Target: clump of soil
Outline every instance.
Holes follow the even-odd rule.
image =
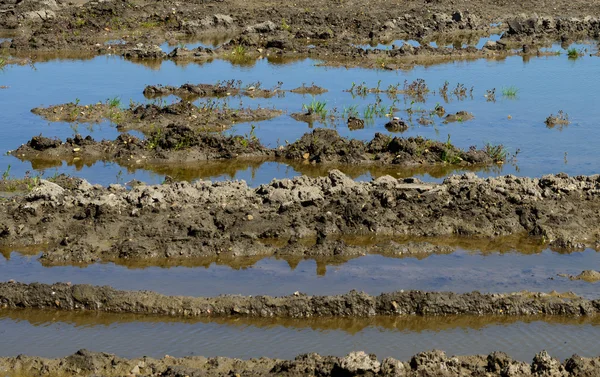
[[[387,123],[386,123],[384,127],[390,132],[403,132],[407,130],[408,126],[404,120],[397,118],[395,118],[393,119]]]
[[[277,95],[283,95],[287,92],[299,94],[309,94],[316,95],[326,93],[327,89],[322,88],[315,85],[307,86],[302,86],[288,91],[281,88],[282,82],[272,88],[268,89],[261,88],[259,83],[255,83],[243,86],[241,80],[230,80],[223,82],[219,82],[215,84],[184,84],[179,87],[156,85],[147,86],[144,90],[144,95],[148,98],[156,98],[171,95],[176,95],[185,99],[191,99],[207,97],[245,96],[253,98],[270,98]]]
[[[67,139],[64,143],[59,140],[38,136],[10,153],[16,157],[24,160],[42,159],[51,160],[55,159],[70,161],[77,159],[114,161],[125,164],[134,160],[140,166],[147,164],[166,162],[190,162],[227,159],[257,157],[265,157],[274,154],[271,150],[261,145],[256,137],[247,138],[242,136],[228,136],[217,133],[196,132],[186,125],[172,124],[163,129],[156,129],[150,132],[147,139],[140,139],[126,133],[120,135],[113,141],[96,141],[89,136],[84,138],[80,135]]]
[[[563,274],[559,274],[559,276],[563,277],[567,277],[571,280],[582,280],[587,282],[594,283],[600,281],[600,272],[593,270],[584,270],[586,271],[582,271],[578,276]]]
[[[461,122],[467,121],[472,119],[475,117],[470,113],[466,111],[458,111],[457,113],[453,114],[448,114],[444,119],[444,123]]]
[[[545,123],[548,128],[553,128],[556,126],[560,126],[561,128],[570,124],[569,118],[568,114],[564,113],[561,109],[556,116],[552,114],[548,117],[546,118]]]
[[[305,84],[297,88],[290,90],[290,92],[298,94],[303,94],[318,95],[323,94],[328,92],[328,90],[324,88],[317,86],[314,83],[310,85],[312,86],[305,86]]]
[[[173,123],[183,123],[197,131],[223,131],[235,123],[259,121],[271,119],[282,114],[281,110],[259,108],[253,109],[233,109],[224,104],[208,101],[198,106],[188,101],[183,100],[172,104],[166,105],[149,104],[143,105],[131,104],[129,108],[125,109],[120,108],[118,104],[102,103],[85,106],[74,103],[52,106],[45,108],[33,108],[32,112],[50,121],[97,123],[108,120],[116,124],[121,131],[132,130],[139,130],[148,134]]]
[[[455,164],[489,164],[495,162],[495,158],[485,150],[479,150],[472,148],[468,151],[464,151],[448,143],[443,143],[419,137],[402,138],[389,136],[376,132],[374,139],[369,142],[363,142],[359,140],[349,140],[340,136],[335,130],[323,129],[315,129],[312,133],[306,134],[297,141],[276,152],[279,157],[290,159],[302,159],[317,163],[377,163],[407,165],[448,163]]]
[[[241,81],[230,80],[222,83],[210,84],[185,84],[179,87],[167,86],[147,86],[144,90],[143,94],[148,98],[155,98],[173,94],[186,99],[190,99],[206,97],[248,96],[254,98],[270,98],[276,95],[286,93],[281,88],[280,84],[271,89],[262,89],[253,85],[249,85],[243,88]]]
[[[349,117],[347,121],[347,125],[350,130],[354,130],[363,129],[364,127],[364,120],[354,117]]]

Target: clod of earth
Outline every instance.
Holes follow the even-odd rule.
[[[587,282],[594,283],[600,281],[600,272],[593,270],[585,270],[580,273],[580,274],[576,276],[564,274],[559,274],[559,276],[563,277],[567,277],[571,280],[582,280]]]
[[[458,122],[462,122],[470,120],[474,118],[472,114],[465,111],[458,111],[457,113],[453,114],[448,114],[444,119],[444,123]]]

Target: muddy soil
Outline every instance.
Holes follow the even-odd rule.
[[[77,103],[70,103],[41,108],[35,108],[30,111],[35,114],[40,116],[49,121],[58,121],[82,123],[97,123],[109,121],[115,124],[120,131],[137,130],[149,134],[174,123],[183,122],[189,127],[197,131],[221,131],[227,129],[236,123],[255,122],[271,119],[281,115],[283,111],[272,109],[257,108],[236,109],[230,108],[225,104],[219,104],[215,102],[209,102],[203,103],[198,106],[188,101],[182,101],[167,105],[155,104],[138,105],[133,103],[126,109],[122,109],[116,98],[112,104],[110,100],[105,103],[99,103],[91,105],[81,105]]]
[[[243,86],[241,81],[231,80],[223,83],[209,84],[184,84],[179,87],[156,85],[150,85],[145,88],[143,93],[146,98],[157,98],[171,95],[175,95],[187,100],[191,100],[199,98],[213,97],[244,96],[252,98],[270,98],[276,96],[282,96],[289,92],[297,94],[310,94],[314,95],[326,93],[326,89],[314,85],[308,86],[304,85],[290,90],[286,90],[281,88],[282,83],[270,89],[265,89],[255,86],[260,84],[255,83]]]
[[[72,285],[68,283],[59,283],[52,285],[36,283],[28,284],[8,282],[0,284],[0,304],[3,309],[22,309],[26,308],[77,311],[87,310],[104,312],[161,315],[180,317],[217,317],[228,316],[309,318],[314,317],[354,317],[415,315],[426,316],[467,315],[485,315],[518,316],[529,315],[592,316],[600,313],[600,300],[589,300],[571,294],[521,292],[502,294],[482,294],[478,292],[459,294],[444,292],[401,291],[372,296],[354,290],[347,294],[334,296],[308,296],[299,292],[284,297],[224,295],[216,297],[200,297],[166,296],[153,292],[119,291],[109,287],[99,287],[88,285]]]
[[[118,136],[116,140],[96,142],[90,136],[84,137],[77,135],[64,141],[36,136],[10,154],[23,160],[67,161],[71,162],[80,159],[87,161],[113,161],[126,165],[135,162],[138,166],[174,163],[187,163],[210,160],[253,159],[258,158],[275,161],[300,161],[313,164],[355,164],[374,165],[419,166],[423,167],[448,164],[459,166],[485,166],[506,161],[506,156],[497,154],[489,147],[482,149],[471,147],[467,152],[449,144],[418,137],[402,138],[389,136],[378,133],[368,142],[340,137],[336,130],[318,129],[304,135],[296,142],[274,148],[268,148],[262,145],[257,137],[227,136],[217,133],[198,133],[187,126],[172,124],[163,129],[153,130],[146,139],[140,139],[125,133]]]
[[[522,233],[560,250],[578,250],[586,246],[597,247],[600,221],[600,178],[593,176],[568,177],[562,174],[533,179],[510,176],[481,179],[472,174],[449,177],[441,184],[425,184],[413,178],[399,179],[385,176],[370,182],[356,182],[334,169],[327,177],[316,178],[302,177],[278,180],[251,190],[244,181],[216,182],[199,181],[192,184],[183,182],[151,186],[140,185],[128,190],[121,185],[93,186],[83,180],[74,179],[64,186],[43,180],[27,194],[0,202],[0,247],[47,243],[51,245],[41,258],[45,264],[84,263],[125,260],[174,260],[208,256],[295,255],[363,255],[366,248],[347,245],[338,237],[354,235],[424,237],[500,238]]]
[[[561,363],[544,351],[536,354],[531,363],[516,361],[503,352],[494,352],[488,355],[456,356],[449,357],[443,351],[437,350],[422,352],[403,362],[393,358],[386,358],[380,361],[377,356],[360,351],[351,353],[344,357],[324,356],[314,353],[299,355],[293,360],[282,360],[265,358],[245,360],[221,357],[211,358],[196,356],[177,358],[166,356],[160,360],[147,357],[136,359],[126,359],[110,354],[81,350],[74,354],[60,359],[47,359],[36,357],[20,356],[0,359],[0,371],[5,372],[10,376],[39,375],[66,376],[78,375],[87,376],[155,376],[172,377],[187,376],[191,377],[208,376],[296,376],[304,375],[321,376],[350,376],[354,375],[399,377],[426,376],[543,376],[551,377],[582,376],[593,376],[600,373],[600,358],[585,358],[575,355]]]
[[[473,2],[411,1],[400,4],[379,1],[375,4],[361,0],[326,3],[308,0],[276,5],[260,0],[249,3],[240,1],[160,2],[150,0],[67,3],[53,0],[17,2],[13,0],[3,0],[0,4],[0,29],[12,29],[12,39],[3,43],[0,47],[15,52],[31,53],[36,51],[85,50],[103,54],[116,53],[135,58],[211,59],[216,56],[242,62],[262,56],[312,56],[319,59],[344,61],[348,64],[360,64],[393,69],[397,65],[413,62],[419,57],[425,60],[438,56],[477,57],[500,55],[513,45],[528,53],[535,53],[540,42],[549,38],[597,37],[600,27],[594,6],[583,1],[554,3],[551,8],[538,0],[516,5],[511,3],[501,4],[487,0]],[[507,31],[503,42],[490,44],[480,51],[474,48],[434,48],[426,44],[416,48],[406,44],[386,51],[360,48],[355,44],[387,42],[402,39],[416,39],[433,38],[438,35],[498,32],[497,27],[490,24],[503,22],[501,29]],[[230,34],[232,39],[214,50],[204,47],[191,51],[178,47],[168,55],[156,46],[164,41],[176,42],[194,37]]]

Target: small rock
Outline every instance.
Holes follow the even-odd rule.
[[[247,219],[249,220],[253,220],[255,218],[251,215],[247,215]]]

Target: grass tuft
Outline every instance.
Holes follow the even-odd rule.
[[[519,91],[519,89],[515,86],[510,86],[506,87],[503,87],[502,90],[502,94],[504,97],[511,98],[516,98]]]

